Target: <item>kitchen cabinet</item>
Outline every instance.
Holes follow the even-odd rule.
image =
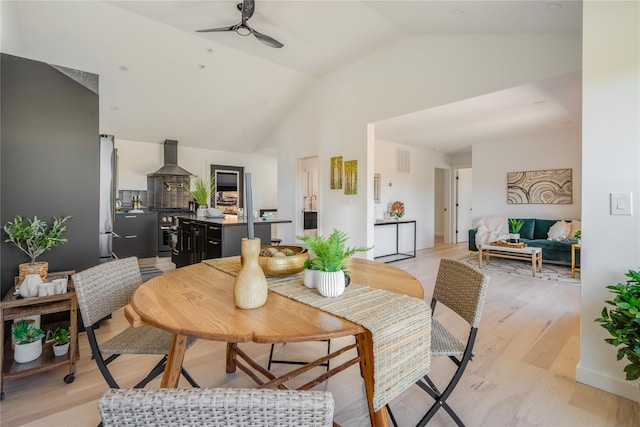
[[[238,220],[234,215],[227,218],[199,218],[191,216],[178,217],[178,242],[176,248],[172,253],[172,260],[177,268],[196,263],[206,259],[234,256],[240,256],[242,239],[247,237],[247,226],[245,220]],[[264,246],[270,244],[271,236],[271,226],[275,223],[288,223],[292,221],[276,219],[272,220],[259,220],[254,223],[255,237],[259,238]]]
[[[119,258],[123,258],[134,256],[141,258],[155,257],[158,252],[158,216],[157,212],[145,212],[143,213],[119,213],[115,215],[113,243],[113,253]]]
[[[42,297],[24,298],[14,294],[14,287],[11,288],[0,304],[0,336],[2,340],[0,344],[0,365],[1,369],[0,382],[0,400],[4,400],[3,382],[9,379],[19,378],[64,366],[68,366],[68,373],[64,378],[64,382],[68,384],[74,381],[78,356],[78,304],[71,277],[76,271],[66,271],[48,274],[49,279],[68,277],[68,289],[66,293]],[[13,360],[13,353],[11,336],[4,340],[4,327],[10,328],[13,320],[35,315],[41,315],[57,313],[69,312],[69,321],[62,324],[41,324],[41,329],[46,330],[61,326],[69,328],[70,344],[68,354],[57,357],[53,354],[53,342],[44,343],[41,356],[32,362],[18,363]]]

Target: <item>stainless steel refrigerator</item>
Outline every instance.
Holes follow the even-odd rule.
[[[101,262],[112,260],[112,249],[113,227],[115,211],[116,185],[116,151],[113,135],[100,135],[100,168],[99,172],[100,178],[99,232],[99,250]]]

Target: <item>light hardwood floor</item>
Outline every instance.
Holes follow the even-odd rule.
[[[476,345],[476,354],[449,402],[468,426],[640,426],[640,404],[575,382],[575,368],[579,358],[579,287],[495,274],[492,278]],[[80,335],[81,356],[74,384],[63,383],[64,369],[57,370],[7,382],[5,386],[5,399],[0,405],[1,426],[95,426],[99,421],[96,403],[107,387],[90,356],[86,336]],[[230,375],[224,373],[224,343],[200,341],[186,353],[185,366],[203,387],[253,387],[251,380],[241,372]],[[352,367],[317,388],[332,391],[336,402],[335,420],[344,427],[367,426],[368,421],[362,380],[356,367]],[[435,248],[419,251],[417,258],[394,263],[420,279],[429,301],[440,258],[459,259],[467,254],[466,244],[451,245],[437,244]],[[424,392],[414,386],[393,402],[392,407],[401,426],[415,425],[431,403]],[[144,356],[123,357],[112,365],[114,374],[123,387],[131,387],[158,359]],[[325,351],[324,342],[278,346],[279,357],[301,360]],[[105,338],[127,325],[122,315],[103,323],[98,333]],[[440,358],[432,363],[432,377],[442,382],[452,371],[449,362]],[[269,345],[247,345],[249,353],[266,363]],[[439,411],[430,424],[434,426],[454,426],[453,422],[444,411]],[[435,315],[446,322],[451,314],[439,310]],[[163,261],[157,264],[161,269],[171,269],[174,265]],[[456,325],[459,333],[466,334],[465,325]],[[274,370],[285,372],[289,366],[279,365]],[[156,264],[155,260],[143,260],[142,264]],[[147,387],[158,387],[158,379]],[[181,380],[181,386],[188,387],[187,381]]]

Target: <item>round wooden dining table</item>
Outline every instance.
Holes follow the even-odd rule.
[[[355,363],[359,363],[365,385],[372,426],[387,426],[388,422],[385,408],[375,411],[372,403],[373,387],[373,354],[371,333],[361,326],[313,307],[270,291],[266,304],[256,309],[246,310],[235,307],[233,297],[234,277],[203,262],[171,271],[147,281],[136,290],[131,301],[131,307],[142,322],[170,332],[174,334],[161,384],[165,388],[177,388],[188,337],[227,342],[227,372],[235,372],[237,367],[246,372],[262,387],[284,387],[284,381],[291,379],[290,374],[277,378],[252,360],[238,348],[238,343],[254,342],[263,343],[304,342],[350,336],[356,336],[356,344],[344,348],[358,348],[358,355],[344,366],[332,369],[332,375]],[[422,299],[424,295],[423,287],[414,276],[398,268],[379,262],[353,258],[349,262],[348,267],[352,282]],[[251,367],[268,379],[262,380],[239,361],[238,356],[246,360]],[[296,369],[303,372],[325,361],[329,355],[310,363],[311,367]],[[307,384],[307,390],[328,377],[327,372],[320,380]],[[333,358],[347,350],[338,350]]]

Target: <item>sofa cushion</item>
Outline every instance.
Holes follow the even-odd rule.
[[[565,221],[558,221],[549,229],[548,236],[548,240],[560,241],[564,241],[569,237],[571,229],[571,224]]]
[[[533,237],[534,240],[541,239],[547,239],[549,230],[558,220],[554,219],[549,220],[547,219],[535,219],[535,227]]]
[[[522,219],[523,223],[523,225],[519,233],[522,240],[523,239],[533,239],[534,237],[534,229],[536,220],[534,219]]]

